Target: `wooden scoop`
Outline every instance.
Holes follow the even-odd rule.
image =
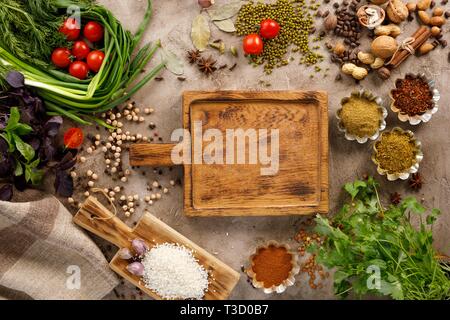
[[[121,248],[131,248],[131,241],[136,238],[144,239],[150,247],[167,242],[180,244],[193,251],[195,257],[204,268],[208,271],[210,284],[207,292],[204,297],[205,300],[220,300],[227,299],[233,289],[239,280],[239,273],[158,219],[152,215],[147,213],[143,216],[134,229],[129,227],[106,208],[94,197],[89,196],[73,219],[74,223]],[[116,254],[110,262],[110,266],[114,271],[150,296],[156,299],[164,299],[157,294],[144,286],[139,277],[131,274],[126,269],[128,262],[122,259]]]

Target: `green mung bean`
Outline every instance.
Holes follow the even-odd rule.
[[[259,65],[264,65],[264,69],[267,74],[270,74],[274,68],[283,66],[289,63],[286,57],[289,52],[301,52],[300,64],[313,65],[324,60],[322,56],[309,46],[309,38],[311,31],[314,27],[314,22],[313,17],[315,13],[320,5],[313,0],[307,4],[305,0],[277,0],[272,3],[255,2],[251,1],[243,5],[239,12],[236,23],[237,35],[244,36],[253,33],[258,33],[259,26],[261,21],[269,18],[275,20],[280,24],[281,28],[279,35],[273,39],[264,39],[264,51],[259,55],[250,57],[252,63]]]

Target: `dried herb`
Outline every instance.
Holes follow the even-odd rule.
[[[309,248],[309,252],[317,254],[316,260],[330,269],[335,267],[334,280],[334,289],[337,296],[344,297],[349,295],[359,297],[370,295],[388,296],[400,300],[446,300],[450,298],[450,266],[438,260],[439,253],[433,247],[432,227],[441,212],[436,208],[426,215],[426,209],[413,197],[405,198],[398,206],[392,205],[387,208],[383,207],[380,200],[379,184],[371,177],[366,181],[357,181],[346,184],[344,188],[351,198],[334,217],[332,221],[318,215],[315,220],[317,224],[314,230],[325,239],[322,245],[312,244]],[[418,227],[410,220],[410,216],[416,216],[419,223]],[[379,276],[377,286],[373,276],[377,270]]]
[[[162,60],[163,60],[167,69],[171,72],[176,75],[182,75],[184,72],[184,65],[182,61],[178,57],[178,56],[171,51],[163,47],[161,51]]]
[[[230,19],[225,19],[227,20],[213,21],[215,25],[219,28],[219,30],[229,33],[235,32],[236,30],[236,28],[232,20]]]
[[[231,18],[236,15],[239,11],[241,7],[242,1],[240,0],[232,0],[232,1],[223,5],[216,5],[207,10],[210,17],[212,21],[218,21],[227,19]]]
[[[210,39],[210,29],[209,24],[207,19],[204,15],[200,14],[194,20],[192,24],[191,37],[193,43],[196,49],[200,51],[204,51],[207,47]]]
[[[199,50],[189,50],[187,53],[187,58],[190,64],[193,64],[197,62],[201,56],[201,54]]]
[[[409,181],[409,185],[413,190],[417,190],[421,189],[422,185],[423,185],[423,181],[421,175],[418,173],[413,173]]]
[[[211,57],[205,58],[200,58],[197,65],[198,65],[200,71],[207,75],[209,75],[213,73],[213,72],[217,70],[216,66],[217,61],[215,60],[210,56]]]

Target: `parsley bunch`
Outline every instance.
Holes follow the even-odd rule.
[[[397,206],[392,205],[385,209],[381,204],[377,190],[378,184],[372,177],[365,181],[357,181],[347,184],[343,187],[351,195],[351,201],[345,204],[332,221],[320,216],[316,217],[315,231],[325,238],[323,246],[311,245],[309,251],[317,254],[317,261],[329,268],[335,268],[334,281],[335,294],[344,297],[350,294],[361,298],[363,295],[370,294],[390,296],[395,299],[419,300],[450,299],[450,266],[439,260],[439,255],[433,247],[432,227],[440,211],[434,208],[428,215],[425,208],[413,197],[408,197]],[[416,229],[411,223],[411,215],[418,215],[419,224]]]

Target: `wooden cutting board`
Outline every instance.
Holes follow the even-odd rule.
[[[185,237],[152,215],[147,213],[143,216],[134,229],[130,228],[100,203],[96,198],[91,196],[85,201],[80,209],[73,219],[76,224],[121,248],[131,248],[131,241],[136,238],[143,239],[150,247],[167,242],[182,245],[192,250],[195,257],[204,268],[208,271],[210,284],[204,298],[206,300],[220,300],[227,299],[233,289],[239,280],[240,274],[214,256]],[[150,296],[156,299],[162,299],[159,295],[144,286],[139,277],[133,275],[126,270],[128,262],[119,258],[117,253],[110,262],[110,266],[114,271]]]
[[[196,122],[201,121],[201,128],[203,132],[209,129],[216,129],[225,137],[228,129],[254,129],[279,130],[279,171],[274,175],[261,175],[261,168],[268,167],[257,163],[227,164],[224,158],[224,164],[208,164],[202,163],[184,164],[184,213],[190,216],[234,216],[279,215],[297,215],[319,213],[327,213],[328,209],[328,102],[326,93],[313,91],[274,91],[256,92],[234,91],[206,92],[187,91],[183,95],[183,128],[191,132],[191,146],[192,160],[196,155],[196,146],[202,143],[204,148],[208,143],[203,136],[194,134]],[[130,162],[132,166],[172,166],[171,153],[176,144],[135,144],[130,147]],[[246,159],[256,152],[250,152],[249,139],[244,143],[248,152]],[[224,140],[223,154],[226,154],[226,140]],[[272,142],[268,140],[269,151]]]

